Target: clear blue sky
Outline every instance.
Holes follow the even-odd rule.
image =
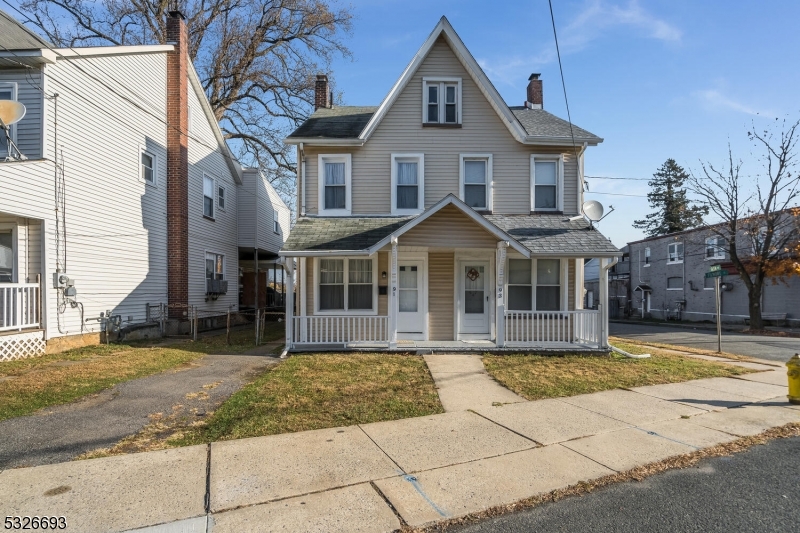
[[[764,127],[778,117],[800,118],[800,2],[794,1],[597,0],[553,1],[567,89],[573,122],[606,139],[602,144],[587,151],[585,175],[648,179],[668,157],[697,174],[700,160],[724,163],[728,140],[745,165],[742,172],[754,174],[759,169],[745,132],[752,122]],[[441,16],[445,14],[509,105],[522,105],[529,73],[541,71],[544,84],[544,108],[566,119],[565,108],[547,0],[532,0],[515,2],[459,0],[436,1],[396,0],[353,0],[352,5],[356,18],[349,42],[353,60],[336,60],[332,69],[338,89],[344,92],[344,103],[352,105],[378,105]],[[617,196],[602,193],[647,195],[647,181],[599,180],[590,180],[591,193],[586,196],[617,208],[600,226],[618,247],[643,235],[630,224],[650,211],[645,197]]]

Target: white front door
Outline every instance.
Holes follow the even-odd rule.
[[[490,335],[490,310],[492,291],[490,279],[489,261],[461,261],[459,268],[460,301],[459,310],[459,333],[465,334]]]
[[[426,296],[424,292],[424,262],[420,260],[405,260],[399,259],[397,268],[398,280],[398,307],[397,322],[398,334],[401,338],[423,340],[425,336],[426,304]]]

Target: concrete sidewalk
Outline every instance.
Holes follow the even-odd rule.
[[[419,526],[479,511],[721,443],[800,420],[800,407],[786,403],[785,369],[770,367],[765,371],[736,378],[714,378],[571,397],[493,406],[411,419],[238,440],[170,450],[4,471],[0,476],[0,515],[65,516],[70,530],[86,532],[135,530],[169,532],[317,531],[334,532],[389,532],[406,525]]]

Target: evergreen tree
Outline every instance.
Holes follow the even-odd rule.
[[[655,211],[647,215],[644,220],[638,220],[633,223],[633,227],[644,229],[648,237],[657,236],[693,228],[702,224],[704,215],[708,213],[708,207],[694,205],[687,197],[687,191],[683,184],[689,177],[685,170],[672,159],[668,159],[658,170],[648,183],[652,191],[647,195],[650,206]]]

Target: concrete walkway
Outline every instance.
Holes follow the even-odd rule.
[[[520,403],[526,400],[497,383],[486,371],[479,354],[433,354],[424,356],[425,361],[434,380],[441,403],[446,412],[472,410],[477,410],[500,404]]]
[[[73,403],[44,409],[32,415],[8,419],[0,422],[0,468],[15,468],[68,461],[84,453],[112,446],[126,437],[138,432],[151,422],[151,415],[200,417],[214,409],[244,384],[252,376],[277,362],[278,358],[252,355],[207,355],[188,365],[146,377],[121,383],[111,388]]]
[[[86,532],[98,531],[203,532],[295,531],[356,532],[390,532],[404,525],[420,526],[502,505],[585,481],[761,432],[772,427],[800,421],[800,406],[788,405],[785,369],[766,366],[769,370],[736,378],[715,378],[563,398],[494,406],[403,420],[238,440],[170,450],[12,470],[0,471],[0,515],[65,516],[71,529]]]

